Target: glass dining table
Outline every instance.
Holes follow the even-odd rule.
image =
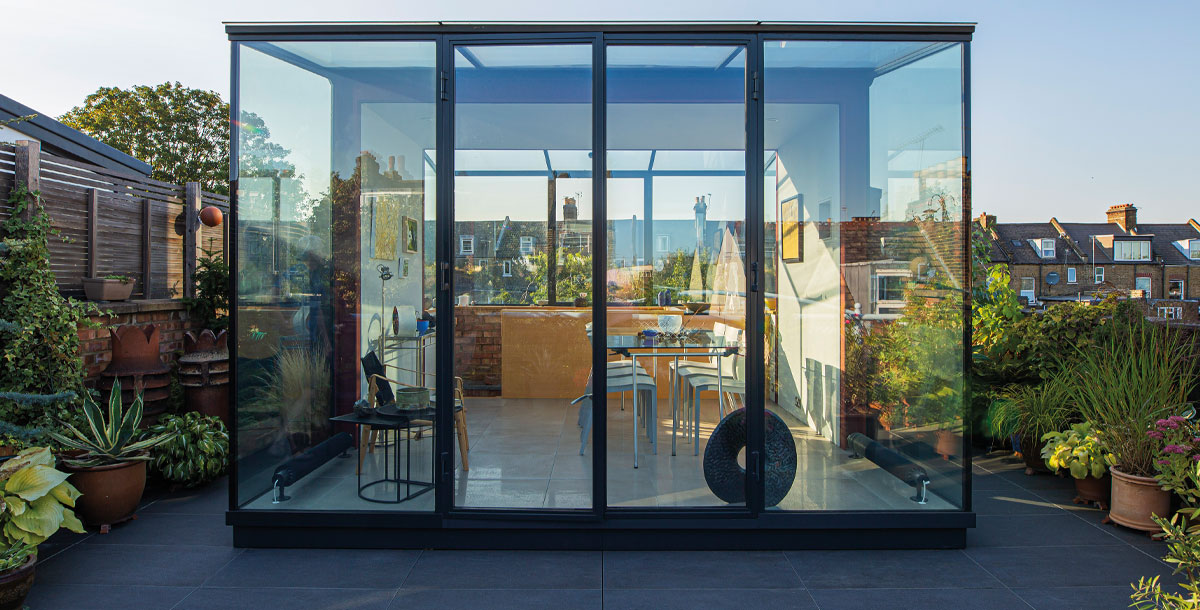
[[[693,330],[671,334],[646,331],[635,333],[609,333],[605,347],[613,354],[628,358],[633,372],[638,371],[638,360],[643,357],[655,360],[651,375],[657,380],[657,359],[669,358],[673,359],[670,392],[672,404],[672,456],[676,455],[676,448],[678,425],[678,382],[674,375],[679,372],[679,358],[708,357],[718,359],[738,354],[739,343],[709,330]],[[634,467],[638,468],[638,445],[639,397],[635,382],[632,401],[634,429]],[[699,419],[700,411],[697,407],[694,411],[693,434],[694,456],[699,454]],[[723,376],[718,365],[716,372],[718,401],[724,401]],[[656,432],[650,440],[657,455]]]

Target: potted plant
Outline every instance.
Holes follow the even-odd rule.
[[[68,475],[55,469],[53,455],[46,447],[34,447],[23,451],[0,466],[0,610],[20,609],[33,583],[37,557],[37,546],[62,527],[78,533],[84,533],[83,525],[71,509],[81,493],[67,481]]]
[[[134,281],[131,277],[121,274],[111,274],[98,278],[82,278],[86,298],[91,301],[123,301],[129,299],[134,286]]]
[[[1113,478],[1110,510],[1107,521],[1148,532],[1157,532],[1160,528],[1153,516],[1167,517],[1170,509],[1170,493],[1161,488],[1156,477],[1156,460],[1160,459],[1161,441],[1153,433],[1157,421],[1182,411],[1196,380],[1195,364],[1189,353],[1190,347],[1174,329],[1154,327],[1136,318],[1117,328],[1095,347],[1079,351],[1078,364],[1073,370],[1072,394],[1084,419],[1094,423],[1099,439],[1116,457],[1116,462],[1110,470]]]
[[[190,488],[206,484],[223,474],[227,466],[229,451],[229,436],[222,419],[193,412],[178,415],[168,415],[142,433],[146,437],[166,436],[168,440],[151,449],[151,470],[160,478],[172,484]]]
[[[67,423],[61,425],[68,434],[51,431],[51,436],[56,442],[75,451],[63,456],[63,469],[71,473],[72,482],[84,495],[77,508],[84,521],[100,527],[101,533],[107,533],[111,525],[130,518],[140,501],[146,482],[146,463],[150,458],[147,450],[168,440],[169,433],[139,439],[137,430],[142,418],[143,402],[140,392],[128,408],[123,408],[119,381],[115,382],[109,397],[107,413],[101,410],[90,395],[85,397],[83,411],[87,424],[87,434]]]
[[[1003,390],[989,408],[988,425],[993,435],[999,438],[1016,438],[1014,450],[1018,452],[1025,463],[1027,475],[1050,471],[1040,453],[1039,440],[1047,434],[1061,429],[1078,416],[1070,404],[1070,396],[1065,377],[1058,377],[1033,386],[1023,385],[1012,385]]]
[[[1074,500],[1075,504],[1094,503],[1101,509],[1107,509],[1111,490],[1111,478],[1107,469],[1115,463],[1115,457],[1103,445],[1089,422],[1075,424],[1067,431],[1051,431],[1040,437],[1045,444],[1041,452],[1041,456],[1053,471],[1067,470],[1074,479],[1077,495]]]

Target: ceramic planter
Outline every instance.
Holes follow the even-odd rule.
[[[1106,473],[1103,477],[1097,478],[1090,475],[1082,479],[1074,479],[1076,491],[1076,496],[1073,501],[1076,504],[1094,504],[1099,508],[1103,510],[1108,508],[1111,496],[1112,480],[1111,475]]]
[[[134,284],[132,280],[125,281],[101,278],[83,278],[82,281],[87,299],[91,301],[123,301],[129,298],[133,290]]]
[[[1023,460],[1026,466],[1025,475],[1033,475],[1039,473],[1046,473],[1050,471],[1040,453],[1040,442],[1033,437],[1023,436],[1020,441],[1020,452]]]
[[[146,482],[147,474],[146,461],[132,461],[110,465],[91,467],[78,467],[63,463],[62,470],[71,474],[69,479],[82,495],[77,501],[75,509],[80,518],[86,523],[100,528],[101,533],[107,533],[111,525],[131,519],[142,497]]]
[[[18,610],[24,607],[24,601],[34,582],[37,556],[35,552],[29,556],[25,563],[19,567],[0,574],[0,610]]]
[[[1136,476],[1124,473],[1116,468],[1112,468],[1111,506],[1107,520],[1134,529],[1150,532],[1157,532],[1161,530],[1160,526],[1152,520],[1151,516],[1169,517],[1170,513],[1170,493],[1160,488],[1156,478]]]

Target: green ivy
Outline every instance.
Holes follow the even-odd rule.
[[[167,415],[161,418],[159,423],[147,429],[144,433],[146,438],[165,434],[170,435],[170,439],[151,449],[151,470],[166,481],[189,487],[194,487],[208,483],[222,475],[227,467],[229,452],[229,435],[222,421],[218,417],[204,416],[194,411],[180,415]]]
[[[96,305],[63,296],[59,291],[49,261],[48,239],[58,235],[40,204],[38,192],[30,193],[23,183],[10,191],[11,216],[1,225],[4,255],[0,257],[0,322],[0,369],[0,412],[0,420],[19,426],[54,428],[57,421],[74,421],[78,397],[84,394],[85,371],[79,355],[78,329],[99,327],[88,316],[104,314]],[[28,218],[23,218],[25,210],[29,210]]]

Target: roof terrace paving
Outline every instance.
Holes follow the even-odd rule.
[[[222,480],[195,492],[149,493],[136,520],[115,528],[110,534],[58,535],[42,546],[36,584],[26,604],[31,608],[162,608],[338,608],[342,609],[481,608],[732,608],[761,607],[829,610],[847,608],[1115,609],[1128,607],[1131,581],[1157,574],[1172,580],[1171,569],[1160,560],[1166,547],[1143,534],[1100,523],[1104,512],[1072,504],[1072,481],[1048,475],[1025,476],[1020,463],[1004,452],[976,457],[973,481],[978,527],[970,532],[964,550],[926,551],[603,552],[233,549],[231,531],[224,523],[227,485]]]

